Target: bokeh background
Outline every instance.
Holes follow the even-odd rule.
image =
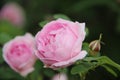
[[[15,2],[19,4],[23,9],[25,13],[26,20],[25,24],[22,29],[18,30],[17,35],[16,33],[16,32],[10,34],[16,34],[13,37],[20,34],[24,34],[25,32],[29,32],[34,35],[42,28],[39,26],[39,22],[51,19],[54,14],[63,14],[67,15],[72,21],[86,22],[86,26],[89,30],[89,34],[86,38],[85,41],[87,42],[91,42],[91,41],[99,38],[99,34],[101,33],[103,34],[102,41],[105,43],[102,47],[101,51],[102,55],[106,55],[119,64],[120,64],[120,0],[0,0],[0,10],[6,3],[11,2]],[[86,80],[120,80],[120,73],[120,72],[115,71],[119,74],[119,76],[116,78],[109,73],[104,70],[103,68],[99,67],[94,71],[90,71],[90,73],[88,73],[87,78]],[[24,78],[23,78],[16,73],[12,71],[12,70],[8,68],[6,70],[5,66],[9,66],[3,61],[2,56],[2,50],[0,53],[0,80],[24,80]],[[5,33],[6,30],[4,30],[1,28],[0,28],[1,30],[0,31]],[[0,44],[0,48],[2,49],[3,44]],[[0,40],[5,36],[3,34],[2,36]],[[0,25],[0,27],[3,26],[2,22]],[[16,75],[18,77],[13,77],[14,74],[14,76]],[[75,80],[75,79],[76,78],[72,79]],[[49,79],[44,79],[47,80]]]

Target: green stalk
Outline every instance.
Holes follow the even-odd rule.
[[[85,80],[86,78],[86,73],[82,74],[84,73],[79,73],[80,77],[80,80]]]

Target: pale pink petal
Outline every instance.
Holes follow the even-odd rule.
[[[82,23],[76,22],[76,25],[80,26],[79,27],[78,31],[79,29],[79,36],[83,42],[84,39],[86,34],[85,29],[85,23]]]
[[[48,67],[55,69],[53,68],[65,67],[72,64],[76,61],[84,58],[87,54],[87,52],[85,51],[81,51],[78,55],[68,60],[59,62],[57,63],[55,63]]]

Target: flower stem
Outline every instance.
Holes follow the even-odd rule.
[[[102,37],[102,32],[99,37],[99,41],[101,41]]]
[[[27,80],[33,80],[32,77],[32,73],[28,74],[28,76],[24,79]]]
[[[86,73],[79,73],[80,77],[80,80],[85,80],[86,77]]]

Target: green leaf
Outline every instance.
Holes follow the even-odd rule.
[[[89,62],[95,60],[93,61],[97,60],[96,61],[101,57],[86,57],[82,60],[87,61]]]
[[[100,66],[106,64],[110,65],[114,67],[120,71],[120,65],[113,61],[109,58],[106,56],[102,56],[100,57],[87,57],[84,59],[82,60],[89,61],[97,61],[99,63],[96,63]]]
[[[60,73],[67,73],[68,69],[66,68],[61,68],[56,70]]]
[[[53,17],[56,19],[60,18],[68,20],[69,20],[71,19],[67,16],[63,14],[55,14]]]
[[[14,26],[8,22],[6,21],[0,21],[0,33],[5,33],[10,35],[14,37],[14,36],[23,34],[24,32],[22,28],[17,28],[19,27]]]
[[[119,70],[120,72],[120,65],[113,61],[109,58],[105,56],[102,56],[100,60],[102,62],[104,63],[102,64],[107,64],[112,66]]]
[[[2,45],[8,41],[12,39],[13,38],[9,35],[5,33],[0,33],[0,44],[2,44]]]
[[[49,22],[50,21],[46,20],[39,23],[40,28],[41,27],[45,27],[43,26]]]
[[[103,67],[110,73],[116,77],[118,76],[114,70],[109,67],[105,65],[100,65]]]
[[[89,70],[92,69],[93,65],[94,64],[86,63],[82,63],[78,65],[76,65],[76,66],[72,68],[71,72],[72,74],[85,73]]]
[[[73,67],[71,71],[72,74],[84,74],[88,72],[90,70],[92,70],[99,66],[102,66],[103,67],[109,72],[115,76],[117,76],[117,75],[113,69],[105,65],[109,65],[114,67],[120,71],[120,65],[116,63],[106,56],[102,56],[100,57],[87,57],[80,61],[77,61],[77,66]]]
[[[69,20],[71,19],[67,16],[63,14],[57,14],[53,15],[53,18],[56,19],[60,18],[68,20]],[[43,26],[49,22],[51,21],[48,20],[43,20],[45,21],[41,21],[39,24],[40,27],[45,27]]]

